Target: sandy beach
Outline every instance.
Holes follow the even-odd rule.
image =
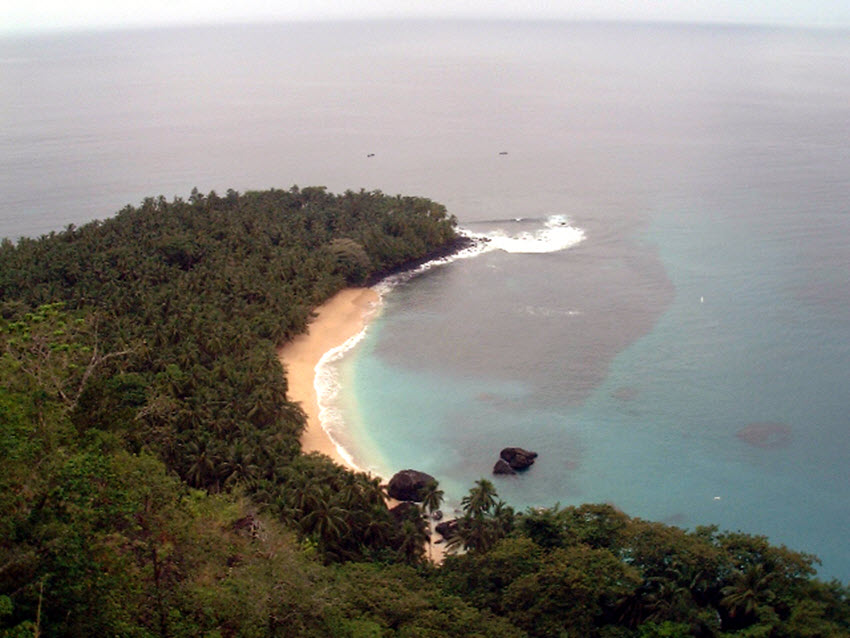
[[[379,303],[379,295],[371,288],[348,288],[339,292],[316,310],[317,316],[310,324],[307,333],[298,336],[279,350],[279,357],[286,370],[288,382],[288,395],[291,400],[300,403],[307,417],[307,427],[301,439],[302,448],[305,453],[317,451],[325,454],[338,463],[356,469],[340,453],[336,445],[322,427],[319,417],[319,407],[315,384],[315,368],[324,354],[330,350],[341,345],[361,331]]]
[[[286,371],[288,382],[288,395],[291,400],[300,403],[307,417],[307,426],[301,439],[302,449],[305,453],[318,452],[325,454],[337,463],[355,470],[360,470],[343,457],[335,443],[323,428],[319,418],[319,407],[315,384],[315,369],[324,354],[361,332],[368,321],[373,316],[380,301],[379,295],[371,288],[349,288],[341,291],[316,310],[317,317],[309,324],[308,332],[298,336],[278,351],[279,358]],[[428,555],[433,562],[442,563],[446,546],[439,544],[432,546]],[[387,499],[389,508],[399,503],[391,499]]]

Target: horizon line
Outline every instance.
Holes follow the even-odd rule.
[[[13,37],[28,37],[46,35],[112,33],[203,28],[252,27],[267,27],[293,25],[316,25],[378,23],[511,24],[580,25],[667,26],[710,28],[752,28],[786,30],[850,31],[850,23],[799,23],[784,21],[704,20],[673,18],[590,18],[568,17],[458,16],[312,16],[308,17],[287,17],[208,20],[168,20],[133,23],[120,22],[97,24],[56,25],[16,28],[0,28],[0,38]]]

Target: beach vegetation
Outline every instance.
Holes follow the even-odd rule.
[[[192,193],[188,200],[151,198],[107,220],[0,246],[0,636],[306,636],[574,636],[640,638],[649,636],[766,637],[850,636],[850,591],[845,584],[816,579],[816,557],[772,545],[765,537],[704,527],[690,531],[630,517],[608,505],[557,506],[518,512],[500,499],[492,482],[481,478],[463,499],[451,552],[440,567],[424,559],[429,519],[445,497],[437,482],[426,487],[422,508],[412,505],[395,516],[388,508],[380,479],[338,466],[324,455],[300,453],[303,411],[288,399],[286,378],[275,349],[305,329],[314,308],[340,288],[422,259],[455,240],[454,219],[432,201],[362,191],[333,195],[321,187],[250,193]]]

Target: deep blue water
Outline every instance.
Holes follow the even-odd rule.
[[[766,534],[773,540],[823,557],[823,575],[850,581],[846,531],[850,526],[850,381],[850,38],[843,32],[708,26],[527,23],[433,23],[279,25],[96,33],[0,39],[0,236],[36,235],[99,218],[150,195],[186,196],[195,185],[203,191],[315,185],[427,195],[447,205],[466,230],[498,238],[487,252],[430,270],[384,294],[384,309],[359,346],[338,364],[343,422],[335,432],[360,464],[386,475],[408,466],[432,472],[455,503],[480,476],[488,476],[501,446],[523,445],[541,453],[535,467],[519,478],[497,479],[499,494],[514,506],[612,502],[630,514],[690,526],[707,523]]]

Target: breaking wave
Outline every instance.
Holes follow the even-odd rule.
[[[583,230],[570,224],[568,218],[563,215],[552,215],[544,220],[532,220],[520,217],[507,220],[497,220],[485,222],[476,222],[470,225],[492,227],[487,231],[479,232],[466,228],[459,228],[458,233],[474,241],[472,245],[452,255],[427,262],[416,268],[386,278],[373,287],[382,296],[397,286],[435,267],[463,259],[473,258],[485,253],[499,250],[510,253],[525,254],[558,252],[572,247],[584,240],[585,234]],[[522,226],[523,230],[511,229],[512,226]]]
[[[341,389],[338,367],[334,364],[340,360],[366,336],[368,324],[361,331],[347,340],[342,344],[325,352],[314,369],[314,386],[319,410],[318,419],[321,426],[333,443],[337,451],[347,464],[359,471],[363,471],[355,462],[351,454],[339,441],[335,432],[345,428],[345,421],[340,407],[335,403]]]
[[[561,251],[569,248],[579,243],[586,237],[583,230],[570,224],[568,218],[563,215],[551,215],[544,222],[542,226],[531,230],[523,230],[519,232],[510,232],[510,224],[527,226],[529,220],[519,218],[505,222],[495,222],[499,227],[486,232],[480,233],[469,231],[463,231],[468,237],[485,240],[487,244],[487,250],[502,250],[509,253],[548,253]]]

